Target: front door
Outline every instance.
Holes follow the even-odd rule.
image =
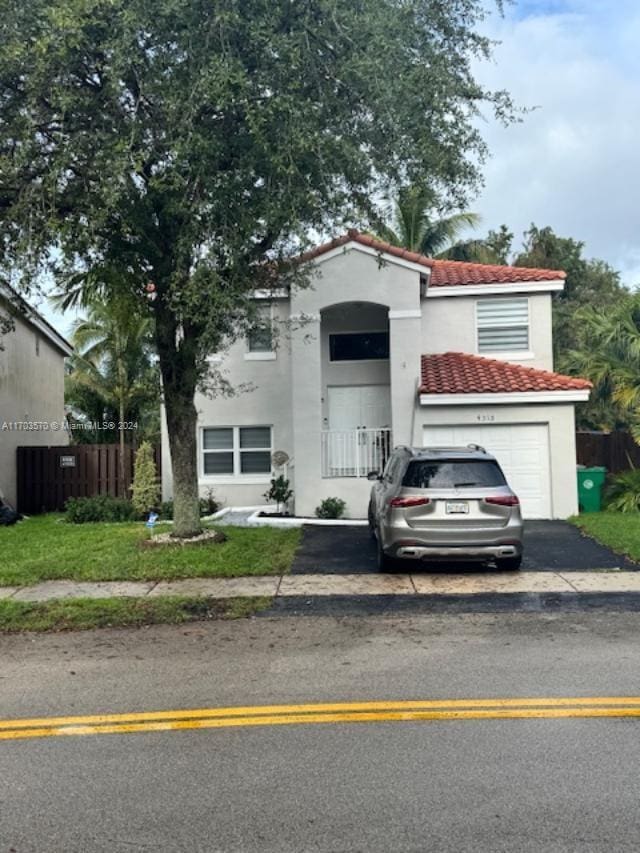
[[[332,386],[328,388],[329,432],[328,440],[329,462],[330,468],[342,471],[341,476],[360,476],[380,465],[382,449],[386,447],[384,439],[378,431],[382,429],[389,429],[391,425],[391,406],[389,386],[379,385],[364,385],[362,386]]]

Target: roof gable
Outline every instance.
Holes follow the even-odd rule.
[[[518,267],[434,259],[418,253],[396,246],[360,232],[351,228],[347,233],[312,249],[302,255],[301,261],[313,261],[339,248],[354,244],[353,248],[361,246],[413,266],[422,267],[429,278],[429,287],[441,288],[490,284],[508,284],[524,282],[557,282],[566,279],[566,273],[562,271],[537,268]]]

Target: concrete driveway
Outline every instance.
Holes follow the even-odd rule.
[[[588,538],[572,525],[561,521],[531,521],[526,524],[525,535],[525,552],[522,569],[526,571],[577,571],[611,569],[619,568],[626,571],[639,571],[640,566]],[[292,566],[292,574],[347,574],[376,572],[375,544],[371,541],[366,527],[319,527],[309,526],[303,528],[303,537]],[[407,561],[406,570],[431,572],[454,571],[483,571],[484,567],[474,564],[423,564]]]

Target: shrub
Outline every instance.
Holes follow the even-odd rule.
[[[131,502],[123,498],[118,498],[106,495],[92,497],[68,499],[65,505],[65,520],[70,523],[78,524],[96,522],[117,522],[134,520],[136,513]]]
[[[323,500],[320,505],[316,508],[315,513],[318,518],[325,519],[338,519],[342,517],[346,508],[346,504],[344,500],[336,497],[330,497]]]
[[[217,512],[220,507],[219,503],[213,496],[212,490],[209,490],[207,496],[200,498],[199,504],[200,506],[200,516],[207,516]],[[162,520],[172,520],[174,515],[174,507],[173,500],[169,500],[161,503],[159,507],[159,515]]]
[[[640,469],[633,469],[619,474],[611,478],[610,485],[606,488],[604,496],[606,509],[625,513],[636,512],[640,509]]]
[[[141,517],[157,506],[159,498],[159,485],[153,450],[149,442],[143,441],[137,451],[135,456],[134,477],[132,488],[132,497],[131,502],[136,513]]]
[[[272,478],[270,482],[270,488],[264,495],[265,499],[276,502],[277,512],[280,512],[280,506],[286,504],[293,495],[293,490],[290,489],[290,481],[281,475],[276,478]]]
[[[220,504],[214,496],[213,489],[209,488],[206,493],[205,496],[200,498],[200,515],[203,516],[212,515],[220,509]]]

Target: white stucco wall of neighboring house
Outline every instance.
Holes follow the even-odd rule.
[[[479,299],[500,299],[500,295],[482,296],[431,297],[422,300],[422,329],[423,353],[437,353],[451,351],[478,354],[478,341],[476,315],[476,306]],[[485,358],[497,358],[530,367],[553,370],[551,293],[517,293],[514,297],[527,297],[529,304],[529,350],[524,353],[514,352],[480,353]],[[505,294],[505,298],[513,298]]]
[[[482,444],[482,428],[489,425],[493,427],[515,424],[547,424],[549,432],[549,474],[551,489],[551,518],[562,519],[578,513],[574,404],[549,403],[551,404],[493,405],[416,406],[413,442],[419,447],[423,442],[423,426],[448,426],[461,425],[478,427],[478,443]]]
[[[38,430],[22,431],[2,427],[13,422],[38,422],[64,424],[65,417],[64,398],[64,353],[50,341],[48,337],[23,318],[16,317],[15,328],[0,339],[3,348],[0,352],[0,490],[12,505],[16,505],[16,450],[19,445],[51,446],[68,444],[68,433],[63,429],[56,431]]]

